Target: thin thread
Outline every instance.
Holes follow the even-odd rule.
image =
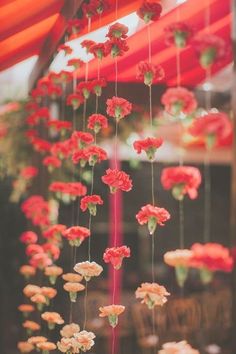
[[[116,353],[115,352],[115,329],[116,328],[112,327],[112,354]]]
[[[180,236],[180,249],[183,249],[184,247],[184,207],[183,200],[180,200],[179,203],[179,220]]]
[[[210,89],[205,92],[205,107],[207,111],[210,111],[211,105],[211,91]],[[206,70],[206,81],[209,82],[211,78],[211,69],[209,68],[207,69]]]
[[[87,130],[86,129],[86,117],[87,103],[87,99],[85,99],[83,106],[83,131]]]
[[[92,166],[92,171],[91,188],[90,195],[93,195],[94,183],[94,166]],[[88,260],[90,263],[91,259],[91,237],[89,237],[88,244]],[[92,215],[93,214],[89,213],[89,219],[88,228],[90,231],[91,233],[92,219]]]
[[[88,281],[86,281],[85,288],[84,304],[84,319],[83,330],[85,330],[87,322],[87,301],[88,285]]]
[[[118,64],[117,57],[115,57],[115,96],[118,96]]]
[[[204,187],[205,191],[204,196],[204,241],[206,243],[210,241],[211,225],[211,180],[210,171],[209,156],[209,152],[207,151],[204,158],[204,169],[205,183]]]

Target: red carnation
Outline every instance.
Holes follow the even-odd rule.
[[[42,247],[45,253],[49,255],[49,257],[53,259],[53,260],[57,260],[59,258],[60,254],[60,248],[56,245],[52,243],[46,243],[42,244]]]
[[[43,249],[41,245],[37,244],[30,244],[26,247],[26,251],[25,251],[27,256],[32,256],[36,254],[44,252],[43,251]]]
[[[85,17],[90,18],[96,15],[96,9],[93,2],[89,2],[91,3],[85,3],[82,5],[82,9],[84,16],[87,16]]]
[[[127,192],[131,190],[132,188],[132,181],[130,178],[130,176],[123,171],[120,171],[116,169],[107,169],[106,171],[106,175],[102,176],[102,180],[105,184],[109,185],[111,194],[112,193],[114,193],[119,189]]]
[[[80,106],[84,101],[84,97],[81,92],[77,93],[74,93],[67,96],[66,104],[72,106],[74,110],[78,109]]]
[[[85,40],[81,42],[81,47],[86,49],[87,53],[88,53],[90,52],[90,48],[97,43],[91,40]]]
[[[96,94],[96,96],[100,97],[102,93],[102,88],[105,87],[106,87],[107,83],[105,79],[103,78],[102,78],[98,80],[93,80],[91,83],[92,92]]]
[[[71,138],[74,148],[84,148],[85,146],[90,144],[94,142],[94,138],[92,134],[91,133],[87,133],[82,131],[74,131],[71,137]]]
[[[91,215],[95,216],[96,214],[97,209],[97,205],[103,205],[103,201],[99,195],[87,195],[81,199],[80,207],[83,212],[84,212],[88,209]]]
[[[27,232],[23,232],[20,237],[20,241],[25,244],[33,244],[37,243],[38,237],[36,233],[32,231],[25,231]]]
[[[84,63],[81,59],[75,58],[71,58],[73,59],[68,60],[67,65],[69,66],[73,66],[73,67],[75,70],[83,66],[84,64]]]
[[[46,253],[42,252],[40,253],[38,253],[32,256],[29,262],[31,266],[33,266],[35,268],[39,268],[41,270],[48,266],[52,265],[52,261]]]
[[[56,131],[62,131],[71,130],[72,126],[72,123],[68,121],[54,120],[53,121],[49,121],[47,124],[47,126],[52,128]]]
[[[151,86],[154,82],[156,82],[160,81],[164,78],[165,74],[163,68],[159,65],[155,65],[147,62],[141,61],[138,65],[137,79],[142,80],[144,81],[145,85]]]
[[[220,140],[224,139],[231,134],[232,130],[232,124],[230,120],[226,114],[221,112],[213,113],[211,112],[195,120],[192,125],[189,129],[190,134],[197,137],[204,139],[206,146],[210,149],[214,147],[218,144]]]
[[[31,136],[30,141],[33,146],[34,150],[38,152],[43,153],[50,151],[51,147],[51,143],[43,139],[36,137],[32,137]]]
[[[191,250],[193,253],[190,263],[192,267],[200,269],[200,276],[203,283],[206,284],[211,281],[213,276],[212,272],[218,271],[227,272],[231,272],[233,268],[234,262],[231,256],[228,248],[226,248],[220,244],[214,243],[210,243],[202,244],[196,243],[192,245]]]
[[[93,54],[95,57],[101,60],[108,55],[107,48],[105,44],[106,43],[96,43],[92,45],[89,48],[89,53]]]
[[[73,153],[72,157],[72,161],[75,165],[76,164],[80,163],[80,165],[82,168],[85,167],[85,166],[87,162],[89,157],[85,154],[85,150],[83,149],[79,149],[81,150],[77,150]]]
[[[193,32],[190,26],[183,22],[177,22],[170,25],[165,28],[166,41],[168,45],[174,45],[179,48],[184,48],[189,42],[193,34]]]
[[[193,42],[193,46],[196,52],[199,57],[200,63],[201,66],[206,69],[210,67],[217,62],[223,58],[227,55],[228,49],[225,42],[222,38],[212,34],[208,34],[204,33],[199,35],[194,38]]]
[[[158,223],[162,227],[166,221],[170,219],[170,215],[168,211],[166,209],[157,207],[150,204],[146,204],[148,205],[143,206],[136,216],[136,218],[138,221],[140,225],[148,224],[148,229],[151,236],[154,232]]]
[[[73,50],[69,45],[63,44],[58,47],[58,52],[63,51],[65,52],[65,55],[69,55],[73,53]]]
[[[46,238],[49,242],[58,243],[60,244],[61,242],[61,237],[62,233],[66,228],[66,226],[61,224],[56,224],[51,226],[45,230],[44,230],[42,234],[44,238]]]
[[[73,148],[73,144],[71,140],[70,139],[66,139],[68,140],[60,141],[58,142],[53,144],[51,148],[51,153],[52,155],[60,158],[61,159],[63,159],[68,157],[71,155]]]
[[[27,199],[22,203],[21,208],[26,217],[31,220],[34,225],[38,225],[39,226],[44,227],[49,225],[49,214],[50,210],[49,207],[49,203],[40,196],[38,195],[33,195]]]
[[[87,125],[89,129],[94,130],[94,131],[97,135],[101,129],[106,129],[108,126],[108,121],[106,117],[104,115],[100,114],[92,114],[88,119],[88,125]]]
[[[126,39],[127,37],[128,30],[129,30],[127,26],[124,25],[117,22],[109,27],[109,30],[106,36],[107,37],[111,39],[114,38],[119,38]]]
[[[107,105],[107,114],[112,117],[116,118],[117,122],[118,121],[131,113],[132,108],[132,104],[128,101],[126,99],[114,96],[110,99],[107,99],[106,103]]]
[[[194,167],[186,166],[179,166],[175,167],[164,168],[161,175],[161,182],[165,190],[171,189],[173,197],[178,200],[182,200],[187,193],[191,199],[195,199],[198,194],[197,190],[201,182],[201,175],[199,169]]]
[[[163,139],[161,138],[147,138],[143,140],[139,140],[135,141],[133,145],[138,154],[139,154],[143,151],[145,151],[147,156],[150,161],[153,161],[155,157],[156,150],[163,144]]]
[[[161,99],[162,104],[165,106],[165,110],[170,114],[174,115],[178,115],[182,112],[185,114],[190,114],[194,112],[196,110],[197,106],[197,102],[195,98],[193,93],[185,88],[181,87],[177,87],[179,88],[170,88],[166,90]]]
[[[68,240],[70,245],[72,246],[76,246],[76,247],[80,246],[83,241],[88,237],[90,236],[90,231],[88,228],[79,226],[73,226],[63,231],[62,235]]]
[[[137,11],[137,15],[142,19],[143,19],[145,23],[149,23],[151,21],[155,21],[159,19],[162,11],[162,7],[161,4],[156,2],[152,2],[144,0],[142,5],[141,6]]]
[[[130,248],[126,246],[121,246],[119,247],[107,248],[104,253],[103,255],[103,259],[105,263],[111,263],[114,268],[115,269],[117,270],[121,268],[122,264],[123,258],[129,258],[130,256]]]
[[[68,196],[69,198],[73,200],[77,197],[83,196],[86,194],[87,190],[87,189],[82,183],[78,182],[70,182],[68,183],[64,182],[60,182],[54,181],[56,182],[52,182],[49,187],[49,191],[57,193],[58,197],[61,198]]]
[[[56,98],[61,96],[62,94],[62,88],[59,86],[54,85],[50,85],[48,88],[48,94],[52,99],[56,99]]]
[[[82,94],[85,100],[89,98],[90,96],[91,91],[92,93],[92,85],[91,81],[82,81],[78,84],[77,88],[77,92],[79,93],[83,93]]]
[[[85,27],[85,23],[83,19],[79,19],[75,18],[74,19],[70,19],[68,22],[68,26],[67,29],[68,33],[74,35],[78,33]]]
[[[118,56],[123,56],[125,52],[127,52],[129,49],[126,40],[121,39],[117,38],[113,38],[105,42],[106,48],[106,52],[112,54],[110,55],[114,58]]]
[[[88,147],[84,150],[84,153],[88,161],[90,166],[94,166],[96,163],[100,163],[100,162],[108,159],[108,157],[106,151],[98,146],[92,146],[92,145]]]
[[[26,166],[28,167],[24,167],[20,172],[20,176],[23,178],[29,180],[27,179],[32,179],[34,177],[38,175],[38,168],[37,168],[33,166]]]
[[[43,160],[43,162],[42,160],[43,165],[47,166],[50,172],[52,172],[54,168],[59,168],[61,165],[61,160],[55,156],[46,156]]]

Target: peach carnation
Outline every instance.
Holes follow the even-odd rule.
[[[190,266],[193,253],[191,250],[185,249],[175,249],[177,250],[166,252],[164,255],[164,262],[168,265],[176,268],[175,269],[175,270],[177,282],[180,287],[183,287],[188,275],[188,270]]]
[[[35,310],[34,306],[30,304],[22,304],[18,306],[18,310],[23,313],[24,317],[28,317],[29,314]]]
[[[147,304],[148,308],[151,309],[155,307],[156,306],[163,306],[167,301],[167,297],[165,297],[171,295],[167,291],[165,287],[160,285],[156,283],[142,283],[140,287],[139,286],[135,293],[137,299],[142,299],[142,301],[140,302]]]
[[[125,306],[119,305],[114,305],[114,304],[112,305],[104,306],[99,308],[100,313],[99,316],[102,317],[108,317],[109,322],[112,327],[115,328],[118,323],[118,316],[124,312],[125,308]]]
[[[18,342],[17,345],[18,350],[22,353],[29,353],[34,350],[34,346],[31,344],[25,341],[20,341],[22,342]]]
[[[84,277],[86,281],[88,281],[92,278],[90,277],[99,276],[103,270],[102,266],[101,266],[95,262],[84,261],[86,262],[77,263],[74,267],[74,271],[75,271]]]
[[[49,280],[52,285],[55,285],[58,275],[59,276],[63,273],[63,269],[61,267],[55,266],[50,266],[45,268],[44,273],[48,278],[49,276]]]
[[[77,342],[79,347],[83,352],[86,351],[90,350],[94,344],[94,340],[95,336],[93,332],[88,332],[84,330],[80,332],[75,334],[74,336]]]
[[[21,274],[27,279],[28,279],[36,274],[36,269],[32,266],[28,265],[24,265],[22,266],[21,266],[19,270],[20,274]]]
[[[45,296],[43,294],[39,293],[38,293],[34,295],[29,299],[33,302],[37,304],[37,308],[40,312],[41,310],[42,312],[43,306],[47,304],[47,300]]]
[[[76,333],[80,331],[80,327],[79,325],[74,323],[69,323],[71,324],[66,325],[61,329],[60,333],[62,337],[69,338],[73,337]]]
[[[158,354],[200,354],[200,352],[199,351],[194,349],[185,341],[180,341],[182,342],[171,342],[163,344],[162,349],[158,351]]]
[[[75,282],[79,282],[84,278],[81,275],[73,273],[67,273],[62,275],[63,280],[67,281],[68,282],[77,283]]]
[[[77,293],[84,290],[85,288],[85,286],[79,283],[68,282],[66,283],[65,283],[63,287],[65,291],[69,292],[71,302],[76,302],[77,297]]]
[[[27,321],[23,322],[22,326],[27,330],[27,334],[30,335],[31,335],[32,332],[40,330],[40,328],[41,328],[39,324],[33,321],[25,320]]]
[[[41,292],[41,288],[40,287],[36,285],[29,284],[25,286],[23,290],[24,295],[29,298],[36,294],[40,293]]]
[[[36,345],[37,343],[46,342],[47,340],[47,338],[43,336],[33,336],[29,338],[28,339],[28,343],[33,344],[31,345]]]
[[[54,329],[56,324],[58,324],[59,325],[64,323],[64,321],[60,315],[59,313],[55,312],[44,312],[41,316],[43,320],[45,320],[48,324],[48,328],[50,329]]]
[[[47,354],[51,351],[55,350],[57,348],[55,344],[52,342],[40,342],[36,344],[36,347],[41,350],[43,354]]]

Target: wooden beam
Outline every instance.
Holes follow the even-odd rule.
[[[29,79],[28,86],[29,92],[33,88],[35,84],[39,77],[43,75],[45,69],[48,68],[50,62],[55,52],[60,41],[65,33],[67,25],[68,20],[75,16],[83,1],[84,0],[65,0],[64,6],[63,6],[59,16],[56,22],[45,41],[43,45],[38,59],[31,73]]]

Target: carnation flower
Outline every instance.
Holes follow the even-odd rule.
[[[42,164],[48,167],[49,172],[51,172],[56,168],[62,167],[61,166],[61,162],[59,158],[55,156],[47,156],[43,159],[42,163],[44,163]]]
[[[51,287],[43,287],[41,288],[41,292],[46,298],[48,306],[49,304],[51,299],[53,299],[57,294],[57,290]]]
[[[60,351],[64,353],[79,353],[80,351],[79,345],[75,338],[73,337],[71,338],[61,338],[61,339],[58,343],[57,341],[57,346],[59,350]]]
[[[73,93],[67,96],[66,104],[70,106],[75,110],[79,108],[80,106],[84,101],[84,97],[81,92],[77,93]]]
[[[67,273],[62,275],[63,280],[67,281],[68,282],[77,283],[75,282],[79,282],[84,278],[81,275],[73,273]]]
[[[44,273],[48,278],[49,276],[49,280],[52,285],[55,285],[56,283],[56,281],[58,277],[59,276],[63,273],[63,269],[61,267],[55,266],[49,266],[44,269]]]
[[[78,150],[73,153],[72,157],[72,161],[74,164],[78,164],[78,162],[83,169],[85,167],[87,162],[89,158],[89,156],[85,154],[85,149],[80,149],[82,150]]]
[[[161,178],[161,182],[165,190],[171,189],[173,197],[178,200],[182,200],[186,194],[192,199],[196,198],[198,194],[197,190],[201,183],[201,176],[200,172],[197,168],[188,166],[179,166],[175,167],[164,168],[162,171]]]
[[[75,200],[77,196],[78,197],[85,195],[87,191],[87,189],[82,183],[78,182],[71,182],[67,183],[63,182],[53,182],[49,187],[50,192],[55,192],[57,197],[67,202],[70,202],[71,200]]]
[[[42,246],[43,249],[45,253],[47,253],[51,259],[52,258],[53,260],[57,260],[59,258],[60,254],[60,248],[56,245],[52,243],[44,243]]]
[[[33,345],[36,345],[37,343],[46,342],[47,340],[47,338],[43,336],[33,336],[27,339],[29,340],[27,342]]]
[[[108,159],[108,157],[106,151],[98,146],[95,145],[91,145],[84,149],[84,153],[85,157],[88,161],[90,166],[95,166],[96,163],[99,163],[103,161]]]
[[[187,278],[188,274],[188,270],[190,266],[193,253],[191,250],[185,249],[175,249],[177,250],[166,252],[164,255],[164,261],[166,264],[175,268],[175,272],[178,285],[181,287],[183,287]]]
[[[230,120],[226,114],[221,112],[215,113],[211,112],[207,114],[194,120],[192,125],[189,129],[190,134],[196,137],[203,138],[208,149],[211,149],[218,145],[220,141],[227,137],[232,131],[232,124]]]
[[[229,250],[229,249],[217,243],[208,243],[204,244],[196,243],[192,245],[191,250],[193,254],[191,261],[191,266],[200,270],[200,276],[203,283],[206,284],[212,280],[213,276],[213,272],[218,271],[227,272],[231,272],[233,268],[234,262]]]
[[[92,90],[92,86],[91,81],[82,81],[84,82],[80,82],[77,87],[77,91],[78,93],[82,93],[83,96],[86,101],[90,96],[90,94]]]
[[[91,82],[91,88],[93,93],[98,97],[100,97],[102,94],[102,88],[105,87],[106,87],[107,83],[105,79],[103,78],[99,79],[93,80]]]
[[[90,40],[85,40],[81,42],[81,47],[86,49],[87,55],[89,52],[91,47],[96,44],[94,41]]]
[[[28,179],[32,179],[34,177],[38,175],[38,168],[37,168],[33,166],[28,166],[21,169],[20,174],[21,177],[28,180]]]
[[[45,230],[44,230],[42,234],[44,238],[45,238],[50,242],[61,245],[61,239],[62,233],[66,228],[66,226],[61,224],[56,224],[51,226]]]
[[[50,85],[48,88],[48,95],[49,95],[51,99],[55,99],[61,96],[62,94],[62,88],[58,86],[54,85]]]
[[[106,175],[102,176],[102,180],[105,184],[109,185],[111,194],[112,193],[114,193],[119,189],[127,192],[131,190],[132,188],[132,181],[130,178],[130,176],[123,171],[122,171],[115,169],[107,169],[106,171]]]
[[[143,206],[136,216],[136,218],[138,221],[140,225],[148,224],[148,230],[152,236],[154,232],[158,223],[162,227],[166,221],[170,219],[170,215],[168,211],[166,209],[157,207],[150,204],[146,204],[148,205]]]
[[[105,42],[106,50],[107,53],[110,53],[113,58],[120,56],[123,56],[125,52],[127,52],[129,49],[126,40],[118,38],[113,38]]]
[[[71,324],[66,325],[61,329],[60,333],[62,337],[69,338],[73,337],[74,335],[80,331],[80,327],[79,325],[74,323],[69,323]]]
[[[193,46],[198,56],[200,61],[200,65],[205,69],[209,68],[214,64],[226,56],[227,52],[227,49],[225,41],[222,38],[212,34],[208,34],[204,33],[205,34],[200,34],[195,37],[193,41]]]
[[[180,341],[182,342],[169,342],[162,345],[162,349],[158,351],[158,354],[200,354],[200,352],[199,351],[194,349],[185,341]]]
[[[189,42],[192,37],[193,33],[193,32],[190,26],[183,22],[175,22],[177,23],[173,23],[166,27],[164,31],[165,31],[166,41],[168,45],[174,45],[178,48],[184,48]]]
[[[90,350],[94,344],[94,340],[95,336],[93,332],[88,332],[84,330],[80,332],[75,334],[74,336],[76,340],[81,351],[82,350],[84,352]]]
[[[74,271],[78,273],[84,277],[86,281],[88,281],[92,278],[90,277],[99,276],[103,270],[102,266],[101,266],[95,262],[92,262],[86,261],[84,262],[78,263],[73,267]]]
[[[69,292],[69,294],[71,302],[76,302],[77,297],[77,293],[84,290],[85,288],[85,286],[77,282],[66,282],[63,287],[65,291]]]
[[[114,96],[110,99],[107,99],[107,103],[106,101],[107,107],[107,114],[112,117],[116,118],[117,122],[118,121],[131,113],[132,108],[132,104],[128,101],[126,99]]]
[[[148,86],[150,86],[155,82],[161,81],[164,78],[165,74],[163,68],[159,65],[155,65],[151,63],[142,61],[138,64],[137,71],[137,79],[140,80],[144,81],[144,84]]]
[[[21,266],[19,270],[20,274],[22,274],[25,278],[26,280],[35,275],[36,273],[36,269],[33,267],[29,265],[25,265]]]
[[[28,317],[30,313],[34,312],[35,310],[34,306],[33,306],[29,304],[22,304],[18,306],[18,310],[24,314],[22,315],[26,318]]]
[[[137,11],[137,15],[142,19],[143,19],[145,23],[149,23],[151,21],[157,21],[160,17],[162,11],[162,7],[159,1],[157,2],[153,2],[145,0],[144,0],[141,6]]]
[[[31,301],[37,305],[37,307],[38,311],[42,311],[43,307],[43,306],[47,304],[47,300],[45,296],[43,294],[39,293],[38,293],[34,295],[30,298]]]
[[[69,34],[74,34],[74,35],[78,33],[84,28],[85,24],[83,20],[84,19],[72,18],[74,19],[70,19],[67,24],[68,25],[67,30]]]
[[[51,128],[56,132],[62,132],[60,133],[65,134],[65,132],[72,129],[72,123],[68,121],[56,120],[51,121],[47,122],[47,126],[50,128]]]
[[[62,235],[68,240],[70,245],[73,246],[79,247],[84,240],[88,237],[90,236],[90,231],[88,228],[79,226],[73,226],[63,231]]]
[[[34,350],[34,346],[26,341],[21,341],[17,343],[17,347],[20,352],[23,353],[29,353],[33,351]]]
[[[89,53],[93,54],[95,57],[101,60],[104,58],[102,57],[106,57],[108,53],[107,52],[107,48],[105,44],[106,43],[96,43],[89,48]]]
[[[73,58],[69,60],[68,59],[67,65],[70,66],[74,66],[72,67],[76,70],[81,67],[85,64],[81,59],[77,58]]]
[[[94,142],[94,138],[92,134],[90,133],[85,132],[81,131],[74,131],[71,137],[71,140],[75,149],[76,148],[82,149],[88,145],[92,144]]]
[[[32,231],[25,231],[27,232],[23,232],[20,237],[20,241],[25,244],[33,244],[37,243],[38,237],[36,233]]]
[[[42,253],[43,251],[43,249],[41,245],[37,244],[29,244],[28,246],[27,244],[26,250],[26,254],[27,256],[31,256],[38,253]]]
[[[101,129],[106,129],[108,126],[107,118],[104,115],[100,114],[92,114],[88,119],[88,125],[87,125],[89,129],[94,130],[94,131],[96,134],[100,132]]]
[[[114,305],[115,304],[111,305],[105,306],[99,308],[100,313],[99,316],[102,317],[108,317],[109,322],[110,324],[113,328],[117,326],[118,322],[118,316],[124,312],[125,308],[125,306],[119,305]]]
[[[58,52],[63,51],[64,51],[65,55],[69,55],[73,53],[73,51],[71,47],[69,45],[65,44],[61,44],[58,48]]]
[[[30,265],[34,267],[42,270],[46,267],[51,265],[52,263],[52,261],[46,253],[42,252],[43,253],[38,253],[33,255],[29,261]]]
[[[41,288],[38,286],[30,284],[29,284],[25,286],[23,290],[23,294],[27,297],[29,298],[36,294],[37,294],[41,292]]]
[[[57,157],[61,159],[63,159],[68,157],[71,155],[73,147],[72,141],[70,139],[66,139],[68,140],[60,141],[58,142],[53,144],[51,148],[51,153],[52,155]]]
[[[119,38],[126,39],[127,37],[128,30],[129,30],[127,26],[124,25],[117,22],[110,26],[107,35],[105,36],[111,39],[114,38]]]
[[[121,246],[119,247],[107,248],[104,253],[103,255],[103,259],[105,263],[111,263],[114,268],[114,269],[119,270],[122,264],[123,258],[129,258],[130,256],[130,248],[126,246]]]
[[[36,344],[36,347],[41,350],[43,354],[49,354],[49,352],[55,350],[57,348],[55,344],[53,342],[49,342],[45,341],[47,342],[40,342]]]
[[[50,210],[49,206],[49,202],[45,200],[44,199],[43,197],[36,195],[32,195],[32,196],[25,200],[21,205],[21,209],[27,218],[31,220],[34,225],[42,227],[45,227],[49,225],[49,214]]]
[[[152,161],[155,159],[155,155],[156,151],[163,143],[163,139],[161,138],[147,138],[143,140],[139,140],[135,141],[133,145],[138,154],[139,154],[143,151],[145,151],[147,156],[150,161]]]
[[[28,336],[29,334],[29,337],[32,333],[33,332],[40,330],[41,326],[37,323],[33,321],[27,320],[24,322],[23,322],[22,326],[26,329],[27,333]]]
[[[179,115],[181,112],[185,114],[190,114],[194,112],[196,110],[197,106],[197,102],[195,98],[193,93],[185,88],[181,87],[176,87],[178,88],[170,88],[166,90],[161,99],[162,104],[165,106],[165,110],[170,114],[175,115]]]
[[[90,214],[94,216],[96,215],[97,209],[97,205],[103,205],[103,201],[99,195],[87,195],[81,199],[80,207],[83,212],[87,210],[88,209]]]
[[[49,152],[51,148],[51,144],[46,140],[36,137],[32,137],[31,136],[30,141],[35,151],[39,152],[40,153],[45,153]]]
[[[142,299],[141,303],[145,303],[148,307],[150,309],[154,308],[156,306],[163,306],[167,301],[167,296],[171,295],[167,291],[165,287],[160,285],[156,283],[142,283],[140,287],[139,286],[135,293],[137,299]]]
[[[41,314],[42,319],[46,321],[48,323],[48,327],[50,330],[54,329],[56,324],[58,324],[59,325],[64,323],[64,321],[60,315],[59,313],[55,312],[43,312],[45,313]]]

